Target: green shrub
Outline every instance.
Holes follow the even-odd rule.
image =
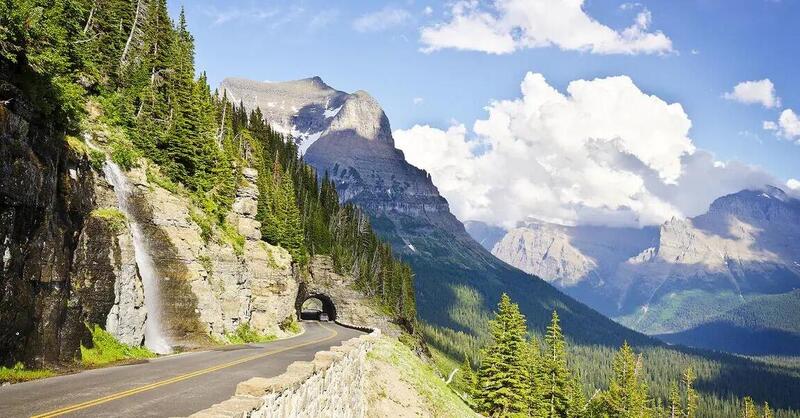
[[[116,128],[111,131],[109,136],[110,140],[110,154],[112,161],[118,165],[124,170],[129,170],[132,168],[137,166],[139,158],[141,157],[140,153],[126,135],[122,132],[120,128]]]
[[[244,252],[245,237],[238,232],[235,227],[226,222],[222,226],[223,236],[228,243],[233,247],[235,253],[241,256]]]
[[[92,335],[93,348],[87,348],[81,344],[81,361],[84,366],[97,366],[129,359],[143,359],[156,357],[156,354],[145,347],[131,346],[122,343],[117,340],[110,334],[97,325],[87,325]]]
[[[16,383],[50,377],[56,375],[53,371],[42,369],[26,369],[22,363],[16,363],[16,365],[10,368],[4,367],[0,367],[0,382]]]
[[[70,149],[71,149],[75,152],[80,155],[89,155],[89,149],[85,143],[78,138],[74,136],[70,135],[66,135],[65,140]]]
[[[198,255],[198,260],[203,268],[208,272],[209,276],[213,276],[213,263],[210,257],[206,255],[200,255],[199,257]]]
[[[226,333],[225,337],[228,343],[233,344],[240,344],[266,342],[274,340],[278,337],[272,335],[264,335],[251,328],[248,324],[240,324],[237,328],[234,333]]]
[[[99,172],[102,171],[104,163],[106,159],[106,154],[101,151],[93,149],[90,149],[90,162],[93,168],[94,169]]]
[[[279,325],[279,328],[284,331],[293,334],[299,334],[302,330],[294,315],[290,315],[283,320]]]
[[[113,207],[105,207],[94,209],[90,214],[90,216],[106,220],[108,224],[114,232],[118,233],[126,227],[127,220],[125,215],[118,209]]]
[[[209,218],[203,214],[198,212],[194,210],[190,210],[190,220],[199,226],[201,230],[201,236],[204,241],[208,243],[211,238],[213,233],[213,224]]]

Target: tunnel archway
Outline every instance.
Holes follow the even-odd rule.
[[[320,320],[321,314],[325,313],[330,321],[336,321],[336,309],[335,305],[329,296],[321,293],[313,293],[306,296],[297,302],[297,314],[299,319],[304,320]]]

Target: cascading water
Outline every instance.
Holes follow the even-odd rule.
[[[147,314],[144,330],[146,347],[159,354],[166,354],[172,351],[169,343],[162,333],[161,322],[161,307],[158,276],[150,252],[149,246],[140,226],[131,213],[130,200],[132,193],[131,185],[119,166],[111,160],[107,160],[104,166],[104,173],[107,180],[114,188],[120,209],[128,219],[132,235],[136,262],[143,284]]]

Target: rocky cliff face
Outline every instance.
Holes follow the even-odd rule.
[[[297,285],[291,266],[291,258],[286,250],[272,246],[260,240],[260,224],[255,219],[259,191],[255,185],[258,172],[246,168],[232,210],[228,215],[227,222],[243,239],[242,245],[232,243],[231,233],[214,226],[208,239],[204,239],[201,227],[193,220],[200,213],[187,198],[168,191],[148,180],[147,172],[157,169],[144,163],[127,175],[138,190],[137,213],[151,247],[156,268],[161,279],[164,320],[168,338],[176,345],[190,345],[201,343],[205,336],[220,338],[226,333],[233,332],[239,325],[247,324],[262,333],[281,336],[286,333],[278,326],[284,320],[293,316]]]
[[[690,219],[672,219],[655,230],[637,232],[619,228],[567,227],[540,223],[511,230],[494,248],[493,253],[511,264],[551,281],[582,300],[634,328],[653,333],[681,331],[700,324],[759,295],[780,294],[800,287],[800,203],[779,189],[767,186],[764,190],[747,190],[720,198],[713,202],[706,214]]]
[[[320,295],[331,300],[335,308],[335,321],[346,325],[379,329],[387,335],[397,336],[403,331],[400,327],[392,322],[384,315],[380,314],[370,299],[355,289],[355,279],[350,275],[342,275],[336,272],[330,257],[318,255],[313,257],[307,268],[308,273],[301,282],[297,300],[299,310],[303,302],[309,297]]]
[[[20,360],[30,365],[73,361],[79,354],[80,344],[91,346],[91,337],[85,324],[99,324],[125,344],[143,344],[148,311],[129,221],[120,211],[114,188],[96,168],[103,162],[90,161],[88,146],[79,139],[60,136],[47,125],[37,125],[31,116],[0,105],[0,269],[0,363],[7,365]],[[227,223],[235,233],[215,228],[207,243],[191,214],[195,210],[188,198],[170,192],[149,181],[147,171],[158,170],[145,164],[127,174],[134,186],[132,215],[141,226],[149,243],[161,284],[166,333],[173,344],[187,346],[204,343],[210,337],[219,338],[244,323],[265,334],[284,335],[281,323],[294,316],[298,286],[288,252],[260,241],[259,223],[255,219],[258,195],[255,171],[246,169]],[[102,146],[105,140],[103,132],[92,132],[86,137]],[[232,245],[230,235],[242,236],[241,244]]]
[[[18,361],[34,364],[71,360],[77,353],[81,342],[90,343],[90,337],[83,323],[90,321],[104,323],[107,312],[114,303],[114,272],[121,267],[119,261],[122,251],[113,226],[105,219],[90,216],[95,204],[95,176],[85,149],[76,139],[67,140],[51,125],[29,112],[23,101],[17,99],[8,107],[0,104],[0,255],[0,363],[5,364]]]

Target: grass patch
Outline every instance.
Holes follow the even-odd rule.
[[[77,137],[70,135],[66,135],[65,140],[70,149],[71,149],[79,155],[89,156],[89,149],[87,145]]]
[[[6,367],[0,367],[0,382],[16,383],[39,379],[50,377],[56,375],[53,371],[42,369],[26,369],[22,363],[17,363],[16,365],[10,368]]]
[[[110,334],[97,325],[87,325],[92,335],[93,348],[88,348],[81,345],[81,361],[84,366],[98,366],[129,359],[143,359],[156,357],[156,354],[144,347],[131,346],[121,343]]]
[[[95,208],[90,214],[90,216],[105,220],[114,232],[118,233],[126,227],[127,221],[126,217],[119,209],[111,207]]]
[[[400,375],[403,380],[410,384],[425,401],[433,416],[440,417],[466,417],[476,415],[446,383],[433,367],[415,355],[410,349],[400,342],[384,336],[375,345],[368,355],[368,361],[380,361],[390,364]]]
[[[250,327],[249,324],[240,324],[233,333],[226,333],[225,338],[229,344],[237,344],[256,343],[272,341],[278,338],[274,335],[265,335],[258,332]]]
[[[243,255],[244,251],[245,237],[238,232],[235,227],[226,222],[222,225],[223,239],[227,242],[232,246],[235,253],[240,256]]]

